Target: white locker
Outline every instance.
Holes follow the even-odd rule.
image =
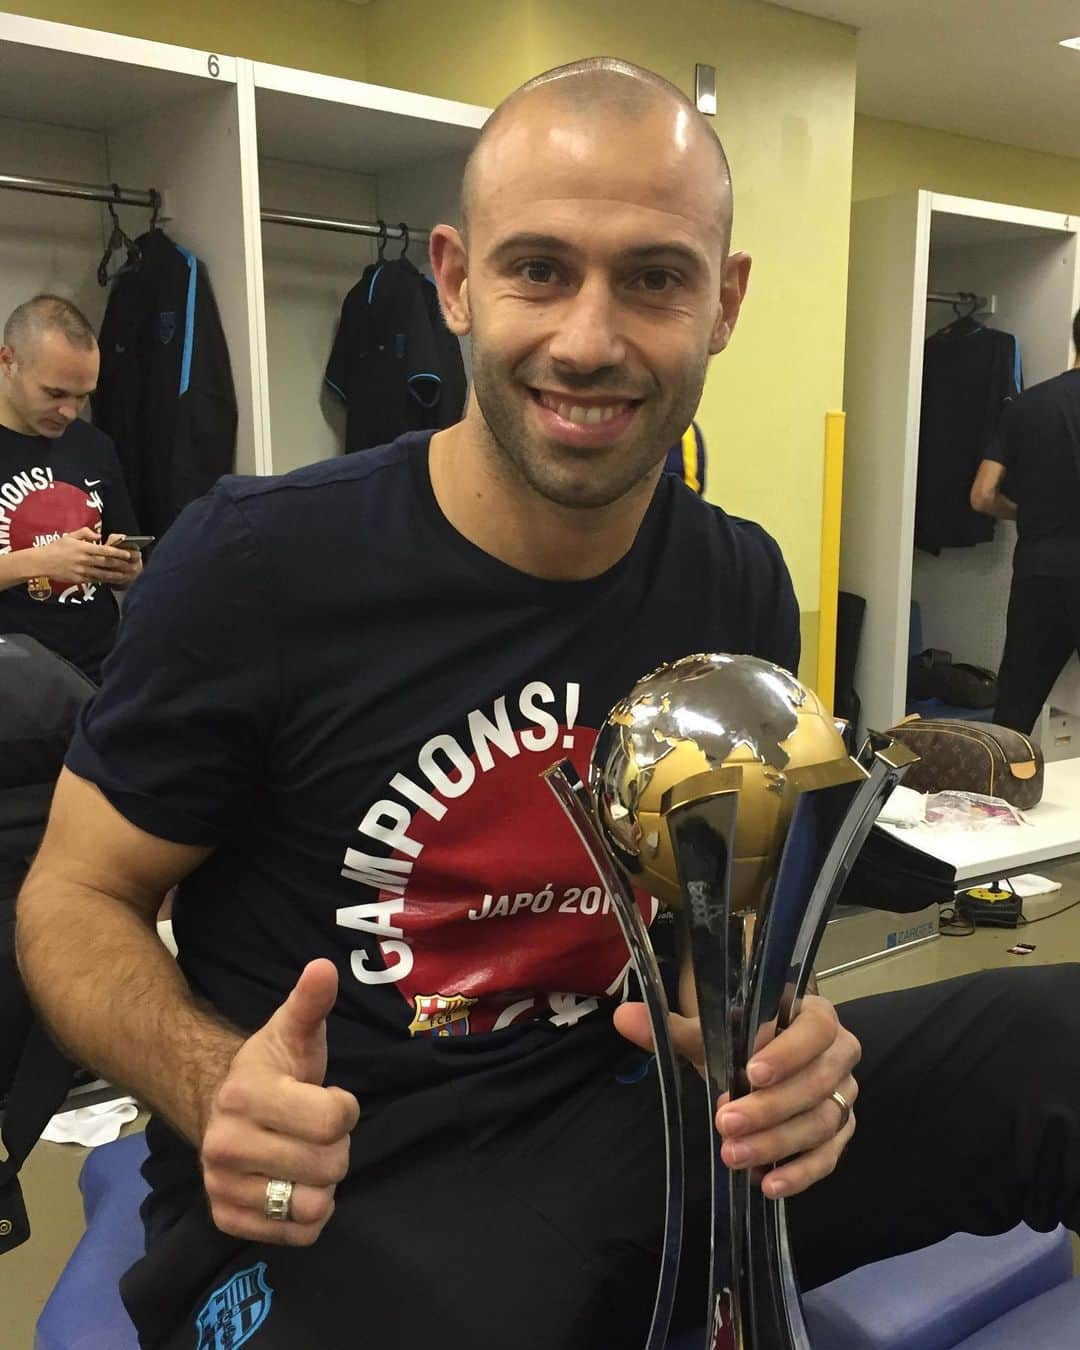
[[[992,543],[945,550],[937,557],[914,550],[914,535],[924,341],[954,316],[948,306],[927,302],[931,293],[967,291],[986,297],[993,311],[979,314],[981,322],[1014,334],[1020,343],[1026,387],[1055,376],[1071,365],[1071,321],[1080,300],[1079,222],[1072,217],[923,191],[858,203],[853,207],[845,385],[847,420],[841,553],[841,588],[864,596],[867,606],[855,679],[865,726],[884,728],[905,715],[911,601],[920,602],[924,644],[952,650],[954,658],[997,668],[1002,650],[1015,528],[999,522]]]
[[[391,232],[385,256],[396,257],[403,248],[397,226],[404,221],[412,233],[408,256],[423,270],[427,257],[426,230],[440,221],[455,224],[462,166],[489,109],[258,63],[252,65],[261,213],[307,218],[306,227],[263,221],[259,262],[264,284],[266,375],[272,471],[277,473],[341,453],[346,413],[323,379],[343,299],[376,255],[375,221],[382,217]],[[341,230],[314,227],[318,220],[341,222]]]

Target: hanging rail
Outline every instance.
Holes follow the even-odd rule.
[[[19,191],[41,195],[46,195],[140,207],[153,210],[161,208],[161,194],[155,189],[144,190],[116,189],[111,185],[99,186],[56,180],[0,174],[0,189]]]
[[[379,222],[352,221],[343,219],[318,217],[288,213],[268,209],[261,212],[261,218],[263,222],[379,238],[385,232],[386,240],[403,240],[406,236],[412,241],[426,241],[431,231],[406,227],[404,232],[400,224],[381,226]]]
[[[927,296],[927,301],[933,303],[946,303],[956,305],[976,303],[976,312],[981,312],[987,309],[989,302],[987,297],[968,292],[930,292]]]

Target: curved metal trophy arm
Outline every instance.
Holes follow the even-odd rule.
[[[697,997],[707,1076],[712,1200],[709,1281],[705,1346],[712,1350],[730,1329],[736,1346],[743,1347],[746,1312],[743,1296],[747,1288],[749,1255],[744,1239],[745,1173],[728,1173],[721,1156],[722,1142],[713,1122],[717,1099],[729,1090],[733,1098],[746,1093],[746,1021],[750,981],[752,910],[736,911],[731,908],[731,874],[742,774],[738,767],[714,771],[680,785],[678,792],[664,795],[663,806],[683,897],[682,913]]]
[[[901,745],[867,745],[865,762],[823,766],[800,782],[799,770],[790,775],[798,796],[773,891],[759,932],[758,973],[749,1029],[753,1045],[763,1027],[776,1034],[788,1026],[806,989],[828,918],[885,800],[916,756]],[[810,1349],[790,1245],[784,1200],[769,1201],[758,1188],[750,1196],[747,1219],[751,1249],[770,1253],[764,1268],[770,1278],[751,1282],[756,1346]]]
[[[683,1145],[682,1116],[678,1060],[670,1038],[667,998],[646,925],[630,890],[607,851],[593,822],[591,794],[573,764],[567,759],[545,771],[542,775],[570,820],[612,901],[647,1008],[655,1047],[665,1131],[667,1193],[664,1242],[656,1300],[645,1350],[662,1350],[667,1342],[677,1282],[682,1241],[685,1167]]]
[[[888,797],[918,756],[902,744],[877,737],[877,744],[868,741],[864,748],[868,762],[862,765],[866,777],[854,794],[833,837],[808,903],[794,948],[788,978],[789,993],[780,1001],[778,1030],[789,1024],[797,1002],[805,993],[825,927],[862,848]]]

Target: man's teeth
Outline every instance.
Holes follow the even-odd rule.
[[[585,407],[564,402],[557,402],[545,397],[541,399],[545,406],[554,411],[565,420],[584,425],[596,424],[608,421],[621,414],[627,409],[628,405],[624,402],[609,405]]]

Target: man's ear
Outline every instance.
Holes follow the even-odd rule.
[[[464,242],[458,230],[450,226],[441,224],[435,227],[430,238],[430,260],[444,318],[450,331],[460,338],[471,332],[471,315],[468,296],[468,256]]]
[[[730,255],[724,265],[720,302],[710,340],[710,356],[723,351],[729,343],[741,310],[748,286],[752,260],[748,254],[740,252]]]
[[[5,376],[10,374],[16,369],[18,364],[13,349],[7,344],[0,346],[0,370]]]

